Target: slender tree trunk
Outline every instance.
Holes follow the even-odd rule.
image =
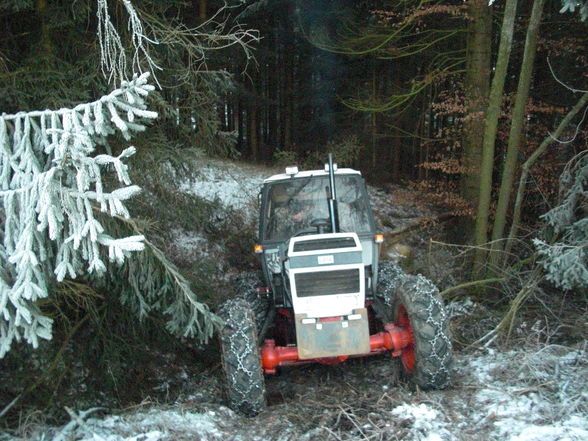
[[[284,148],[287,150],[292,150],[292,138],[291,134],[292,120],[292,116],[294,111],[293,96],[293,89],[294,85],[293,78],[293,63],[289,62],[286,68],[285,96],[284,97],[285,101],[284,112],[284,125],[283,129],[284,133]]]
[[[35,9],[41,23],[41,38],[40,45],[42,49],[42,55],[44,60],[48,61],[54,50],[50,35],[49,28],[47,25],[48,11],[48,7],[47,0],[36,0]]]
[[[207,12],[208,0],[199,0],[198,14],[200,22],[203,23],[207,20]]]
[[[244,147],[244,119],[243,102],[241,97],[239,96],[237,105],[236,122],[236,126],[238,130],[238,139],[237,143],[240,154],[244,154],[246,149]]]
[[[259,118],[258,109],[259,111],[258,102],[259,98],[263,93],[261,82],[262,71],[252,72],[251,79],[251,87],[247,101],[247,120],[248,124],[247,131],[247,136],[250,155],[253,161],[257,161],[259,158]]]
[[[507,0],[502,25],[500,42],[494,77],[492,81],[483,140],[482,160],[480,170],[480,189],[474,236],[474,242],[477,247],[474,260],[474,271],[476,275],[480,270],[486,255],[483,245],[487,242],[487,232],[491,198],[494,151],[504,87],[514,31],[514,23],[516,14],[517,0]]]
[[[371,164],[372,170],[376,170],[378,161],[377,154],[377,143],[376,139],[377,127],[377,119],[376,112],[371,112],[370,119],[370,125],[371,147]],[[372,60],[372,76],[371,80],[372,92],[372,100],[375,101],[376,99],[376,64],[375,60]]]
[[[480,168],[483,138],[479,135],[484,132],[485,112],[487,108],[490,83],[491,42],[492,34],[492,9],[488,4],[488,0],[469,0],[468,5],[468,15],[470,19],[468,26],[468,38],[467,42],[465,91],[466,113],[464,118],[463,155],[463,162],[467,170],[463,180],[462,193],[463,197],[475,208],[478,203],[480,180]],[[464,219],[465,238],[471,238],[473,230],[473,220]]]
[[[251,155],[253,161],[257,161],[259,158],[258,128],[258,114],[255,102],[254,103],[252,99],[249,110],[249,143]]]
[[[524,53],[514,106],[506,156],[504,163],[498,202],[492,232],[492,247],[491,260],[494,265],[498,262],[498,252],[502,247],[499,241],[503,237],[508,207],[514,179],[522,133],[525,121],[526,109],[536,51],[537,41],[544,0],[535,0],[532,11],[527,31]]]
[[[521,175],[513,212],[513,218],[511,227],[505,248],[505,254],[509,253],[512,247],[515,238],[518,232],[523,198],[525,193],[528,174],[536,161],[544,152],[551,143],[558,139],[574,117],[588,104],[588,93],[584,93],[577,103],[568,113],[560,123],[554,133],[547,136],[529,158],[525,162],[522,166]]]
[[[400,155],[402,146],[402,140],[401,138],[402,134],[399,129],[395,129],[396,135],[392,141],[392,182],[399,182],[400,159]],[[400,120],[396,124],[401,124]]]

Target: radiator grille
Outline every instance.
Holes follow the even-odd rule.
[[[341,237],[337,238],[320,239],[312,240],[307,240],[294,243],[293,251],[296,252],[312,251],[321,250],[333,249],[348,248],[352,248],[356,246],[355,241],[353,237]]]
[[[360,272],[358,268],[352,269],[315,272],[295,274],[295,280],[296,292],[298,297],[304,297],[353,293],[358,293],[360,290]]]

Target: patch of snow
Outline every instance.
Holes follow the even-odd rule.
[[[110,416],[103,419],[90,418],[76,432],[76,440],[83,441],[165,441],[178,439],[181,433],[182,439],[217,440],[224,440],[224,435],[219,429],[216,413],[211,411],[204,413],[193,413],[187,411],[152,409],[146,412],[139,412],[122,416]]]
[[[294,398],[285,404],[272,406],[258,417],[250,419],[242,418],[221,404],[221,400],[206,388],[206,381],[220,381],[213,375],[203,383],[198,382],[197,392],[173,406],[145,408],[121,414],[70,422],[63,429],[47,428],[33,436],[21,438],[0,437],[1,441],[41,441],[56,440],[49,435],[64,433],[63,440],[90,441],[175,441],[193,440],[212,441],[231,439],[240,441],[253,440],[312,440],[399,439],[406,441],[446,441],[475,439],[497,441],[588,441],[587,395],[588,361],[583,350],[551,345],[533,349],[523,348],[504,352],[489,350],[455,354],[455,378],[453,387],[446,390],[411,393],[398,385],[389,386],[382,381],[390,377],[389,359],[375,360],[367,373],[364,368],[348,373],[350,380],[355,375],[362,380],[382,387],[367,389],[357,408],[349,401],[344,413],[341,407],[321,407],[320,402],[314,407],[305,400],[298,401]],[[311,395],[323,393],[310,384],[298,384],[292,371],[292,381],[285,377],[272,386],[281,389],[286,385],[291,397],[298,395],[290,389],[294,386]],[[341,394],[341,378],[336,376],[332,381],[332,399]],[[196,409],[195,403],[204,403],[208,410]],[[386,408],[386,399],[394,404]],[[352,423],[345,428],[344,419]]]
[[[581,395],[586,388],[587,360],[579,357],[585,352],[556,346],[546,346],[537,351],[523,350],[500,352],[492,350],[485,354],[467,358],[459,372],[465,376],[472,376],[469,382],[482,386],[475,394],[470,404],[475,410],[476,427],[490,427],[491,438],[510,441],[565,441],[588,440],[588,421],[586,413],[586,399]]]
[[[210,243],[206,238],[193,231],[186,231],[182,229],[173,229],[171,232],[176,250],[181,256],[188,256],[193,255],[199,257],[209,257],[210,253]]]
[[[399,419],[402,424],[411,424],[411,433],[416,439],[424,441],[442,441],[455,439],[446,428],[446,424],[443,420],[442,415],[436,410],[423,403],[417,404],[409,404],[405,403],[394,408],[391,413],[395,417]]]
[[[509,441],[583,441],[588,440],[587,420],[578,416],[573,416],[567,420],[549,425],[530,425],[526,427],[517,435],[509,438]]]
[[[240,167],[231,166],[230,162],[222,162],[218,161],[209,163],[200,167],[196,176],[180,185],[180,189],[185,192],[201,197],[212,202],[219,201],[226,207],[237,209],[247,209],[254,203],[260,190],[265,177],[259,172],[244,169]]]

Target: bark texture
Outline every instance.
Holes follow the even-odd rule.
[[[502,26],[500,42],[494,77],[492,81],[484,133],[480,178],[480,189],[474,237],[474,241],[477,246],[474,263],[474,272],[477,273],[484,261],[486,254],[482,246],[487,242],[487,232],[491,198],[494,151],[504,87],[512,44],[517,4],[517,0],[507,0]]]
[[[498,251],[502,248],[500,240],[503,236],[510,197],[512,191],[514,178],[517,166],[523,130],[525,124],[526,108],[532,76],[541,19],[544,4],[544,0],[535,0],[532,11],[527,31],[524,53],[514,106],[506,156],[503,167],[503,171],[495,219],[492,231],[492,250],[491,259],[492,263],[497,263]]]

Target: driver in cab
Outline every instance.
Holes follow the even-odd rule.
[[[275,213],[277,223],[280,231],[287,235],[293,235],[302,230],[309,228],[309,223],[311,206],[297,199],[291,199],[283,206],[276,208]]]

